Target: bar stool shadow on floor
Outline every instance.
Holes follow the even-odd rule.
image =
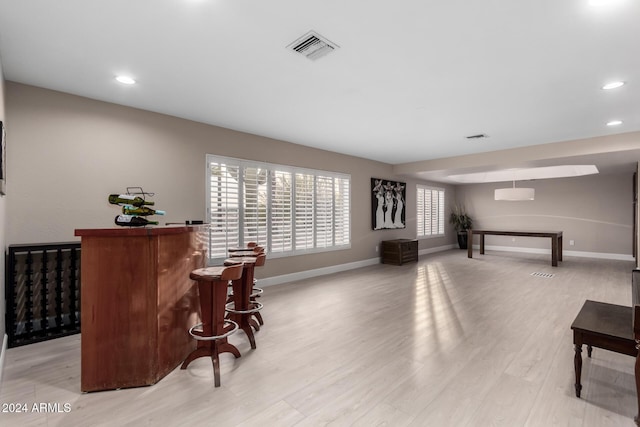
[[[244,331],[248,338],[252,349],[256,349],[255,339],[252,328],[260,329],[258,323],[251,317],[264,307],[261,303],[251,299],[253,287],[254,271],[254,267],[263,266],[266,260],[266,255],[262,253],[256,256],[238,257],[229,258],[224,261],[224,265],[240,265],[243,269],[242,277],[238,280],[232,281],[233,287],[233,301],[226,304],[226,309],[228,313],[228,318],[238,323],[240,329]]]
[[[225,308],[228,282],[240,280],[243,273],[243,265],[211,267],[197,269],[191,272],[190,279],[197,281],[198,287],[202,322],[190,328],[189,333],[197,342],[197,348],[189,354],[180,368],[185,370],[189,364],[197,358],[210,356],[213,364],[215,388],[220,386],[220,368],[219,353],[230,352],[237,358],[241,357],[239,350],[233,345],[228,342],[227,337],[236,332],[239,326],[235,321],[225,318]]]

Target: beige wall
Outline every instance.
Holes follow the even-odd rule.
[[[7,81],[6,90],[7,115],[11,123],[11,148],[8,152],[11,178],[8,182],[11,201],[7,208],[7,244],[73,241],[75,228],[111,227],[118,210],[107,203],[107,194],[124,191],[127,186],[142,186],[145,190],[155,192],[156,208],[168,211],[162,222],[179,222],[188,219],[203,219],[205,214],[205,154],[212,154],[347,173],[352,176],[352,250],[330,252],[270,260],[261,273],[262,278],[377,258],[375,247],[384,239],[415,237],[415,181],[404,179],[407,183],[407,229],[371,231],[370,194],[370,178],[401,179],[393,175],[391,165],[338,154],[141,110],[134,109]],[[453,234],[450,230],[446,238],[421,240],[420,249],[454,244]],[[444,185],[454,197],[454,187]]]
[[[562,230],[564,235],[564,250],[572,251],[624,255],[631,256],[633,240],[633,217],[632,174],[603,174],[571,178],[542,180],[527,182],[517,182],[515,186],[535,188],[535,200],[518,202],[495,201],[493,191],[497,188],[511,187],[512,183],[499,183],[468,185],[458,187],[457,192],[458,200],[465,204],[475,221],[474,228],[509,228],[529,230]],[[548,239],[525,238],[517,237],[514,243],[511,237],[489,236],[486,245],[508,246],[534,248],[549,248]],[[575,245],[571,246],[569,240],[574,240]]]

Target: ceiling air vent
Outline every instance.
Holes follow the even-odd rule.
[[[312,60],[315,60],[339,48],[339,46],[313,31],[310,31],[287,46],[287,49],[290,49],[303,55]]]
[[[474,135],[466,136],[466,139],[477,139],[488,138],[488,135],[484,134],[478,134]]]

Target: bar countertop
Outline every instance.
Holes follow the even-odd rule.
[[[163,235],[178,234],[187,232],[198,231],[208,227],[206,223],[205,225],[192,225],[170,226],[133,227],[117,227],[97,229],[76,229],[74,233],[75,236],[105,237],[144,236]]]

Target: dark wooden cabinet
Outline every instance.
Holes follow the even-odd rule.
[[[398,239],[394,240],[382,241],[381,256],[381,262],[384,264],[390,264],[401,265],[408,262],[417,262],[418,258],[418,241],[409,239]]]

